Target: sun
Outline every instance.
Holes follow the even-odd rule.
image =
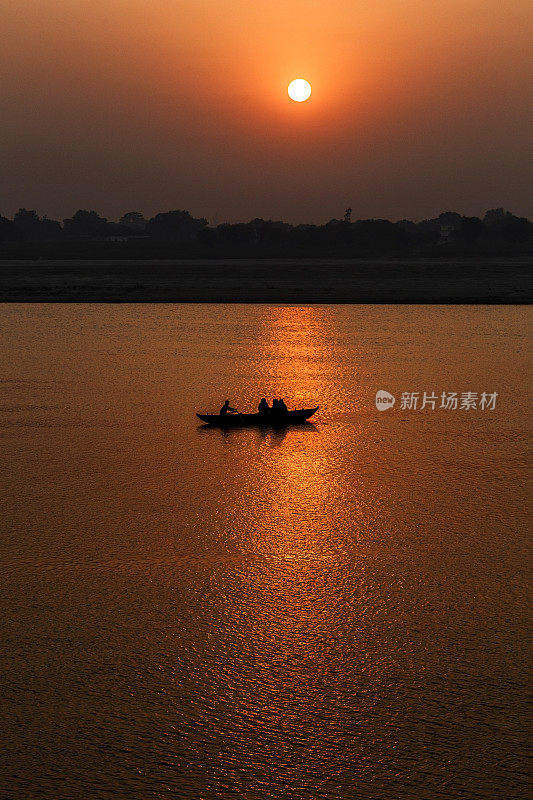
[[[303,79],[294,79],[288,87],[288,94],[291,99],[296,102],[304,102],[311,96],[312,88],[308,81]]]

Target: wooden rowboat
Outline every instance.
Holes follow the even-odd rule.
[[[288,425],[303,423],[309,419],[319,408],[315,408],[294,410],[279,414],[275,413],[263,414],[258,413],[248,414],[243,413],[239,414],[229,414],[224,415],[216,414],[201,414],[197,413],[197,417],[205,423],[214,427],[225,428],[250,426],[267,427],[273,426],[280,427]]]

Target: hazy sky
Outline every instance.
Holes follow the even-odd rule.
[[[22,205],[60,219],[81,208],[93,208],[113,219],[127,210],[156,211],[183,207],[214,222],[261,217],[294,221],[325,221],[352,206],[355,217],[424,218],[448,209],[476,215],[499,204],[533,219],[533,80],[532,76],[533,0],[0,0],[0,214],[11,216]],[[314,91],[310,102],[298,105],[287,98],[286,86],[295,77],[308,78]]]

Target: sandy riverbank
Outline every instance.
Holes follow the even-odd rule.
[[[394,260],[282,260],[70,261],[0,261],[0,301],[25,302],[261,302],[284,303],[523,303],[532,301],[532,260],[527,258],[498,258],[473,260]]]

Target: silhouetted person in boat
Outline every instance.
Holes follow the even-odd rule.
[[[282,399],[274,399],[272,406],[272,415],[279,417],[284,416],[288,412],[288,408]]]
[[[224,404],[220,410],[220,415],[223,416],[227,414],[228,413],[237,413],[237,410],[229,406],[229,400],[226,400]]]
[[[259,404],[258,409],[258,410],[261,415],[268,415],[270,412],[270,408],[265,398],[262,398]]]

